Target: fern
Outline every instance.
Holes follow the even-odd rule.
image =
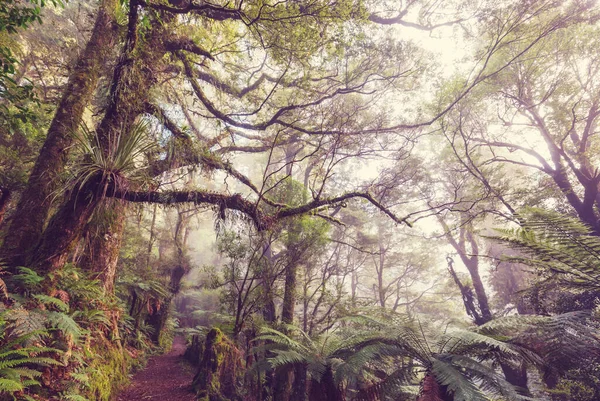
[[[2,295],[2,299],[8,299],[9,297],[6,284],[1,278],[0,280],[0,295]]]
[[[24,390],[29,387],[40,384],[35,379],[41,376],[41,372],[33,368],[56,365],[62,364],[55,359],[43,355],[59,355],[60,351],[53,348],[34,345],[30,345],[32,338],[42,338],[48,334],[42,330],[37,330],[27,333],[21,334],[24,326],[19,320],[18,330],[14,328],[15,321],[5,319],[9,311],[0,314],[0,327],[3,343],[0,347],[0,393],[4,393],[13,394]]]
[[[72,317],[78,324],[88,326],[86,327],[97,326],[104,326],[104,328],[109,329],[112,327],[112,323],[103,310],[91,309],[93,310],[79,310],[75,312],[71,315]]]
[[[66,337],[70,338],[74,341],[78,341],[83,333],[83,331],[79,325],[73,320],[73,318],[64,313],[51,311],[46,314],[48,321],[49,325],[53,328],[60,330]]]
[[[46,319],[44,315],[38,310],[27,310],[21,306],[17,305],[17,306],[7,310],[3,314],[3,318],[7,323],[10,334],[13,338],[27,337],[29,342],[41,341],[42,336],[47,333],[45,325]]]
[[[16,392],[21,391],[24,389],[23,382],[22,384],[20,380],[14,380],[1,377],[2,373],[0,373],[0,393],[7,393],[11,394]]]
[[[32,296],[42,304],[48,306],[53,306],[60,311],[65,313],[69,311],[69,305],[65,302],[60,299],[50,296],[42,294],[37,294]]]
[[[487,401],[490,399],[476,387],[471,380],[466,377],[463,372],[457,369],[455,365],[438,359],[433,359],[431,366],[431,371],[438,383],[442,386],[446,386],[448,389],[447,391],[452,394],[455,401]]]
[[[43,280],[44,282],[44,277],[40,276],[33,270],[29,268],[25,267],[18,267],[19,274],[11,276],[11,279],[18,282],[25,288],[31,289],[35,289]]]
[[[600,291],[600,237],[596,236],[590,228],[581,223],[578,219],[556,213],[544,211],[539,209],[528,209],[519,216],[522,222],[521,228],[508,230],[496,230],[501,234],[490,238],[507,244],[523,253],[527,257],[514,257],[509,260],[533,266],[549,278],[557,281],[567,289]]]
[[[337,368],[336,377],[338,381],[348,375],[356,375],[367,367],[379,363],[380,368],[387,365],[396,368],[386,377],[393,378],[389,383],[381,382],[381,389],[389,394],[402,385],[410,385],[415,376],[414,367],[420,368],[427,373],[422,383],[420,399],[425,400],[444,399],[444,394],[454,397],[454,400],[489,400],[497,394],[508,400],[520,400],[524,399],[516,389],[512,386],[485,361],[489,359],[496,359],[520,361],[533,359],[532,352],[510,342],[510,337],[482,332],[458,330],[447,333],[429,333],[428,328],[400,316],[394,320],[400,325],[379,320],[375,322],[375,330],[370,333],[351,336],[345,347],[336,353],[345,361]],[[352,318],[354,323],[365,322],[372,328],[372,318]],[[412,360],[413,364],[406,369],[397,361]]]

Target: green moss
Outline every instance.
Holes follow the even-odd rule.
[[[121,388],[128,384],[128,372],[132,364],[130,359],[123,350],[118,347],[112,345],[108,347],[94,350],[96,355],[92,364],[86,369],[89,379],[89,385],[85,395],[91,399],[101,401],[109,401],[116,390]]]
[[[214,328],[209,331],[206,337],[205,345],[203,355],[193,385],[197,393],[199,400],[214,401],[229,401],[228,395],[232,395],[235,391],[233,386],[225,384],[234,382],[230,376],[235,376],[236,353],[233,345],[218,328]]]

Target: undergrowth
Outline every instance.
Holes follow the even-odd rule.
[[[143,322],[136,326],[135,321],[127,312],[124,301],[114,296],[105,296],[97,282],[73,265],[67,265],[62,271],[51,278],[54,284],[52,291],[45,291],[43,284],[45,279],[29,268],[21,267],[18,274],[13,275],[0,283],[2,302],[0,306],[0,401],[11,400],[30,400],[110,401],[117,390],[128,384],[128,376],[130,372],[143,366],[147,354],[154,349],[147,336],[149,328],[144,327]],[[162,347],[169,348],[172,341],[172,334],[166,333],[162,337]],[[7,288],[19,288],[19,292],[9,293]]]

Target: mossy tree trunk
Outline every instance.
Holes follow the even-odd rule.
[[[97,211],[86,228],[86,239],[85,243],[88,244],[80,262],[82,268],[93,273],[94,277],[100,281],[106,294],[113,294],[116,275],[118,258],[123,236],[125,221],[124,201],[120,200],[112,199],[110,200],[105,200],[104,210]]]
[[[193,387],[197,394],[200,401],[228,401],[235,397],[235,387],[234,387],[236,371],[234,366],[236,363],[233,346],[225,337],[219,329],[213,328],[208,333],[206,337],[203,354],[196,374],[193,381]]]
[[[164,55],[167,49],[162,45],[167,35],[166,27],[167,19],[160,21],[156,20],[152,29],[137,51],[138,57],[129,59],[136,45],[137,4],[134,0],[131,4],[129,29],[127,42],[114,73],[110,96],[110,101],[103,119],[96,130],[102,150],[108,155],[117,138],[128,133],[137,118],[142,112],[150,90],[154,82],[155,68],[160,67],[158,62]],[[102,198],[104,192],[82,188],[72,194],[72,198],[87,200],[84,208],[80,201],[70,201],[63,204],[53,219],[53,230],[46,229],[42,243],[35,256],[42,261],[52,260],[45,270],[61,268],[72,249],[72,245],[81,238],[92,214],[101,203],[110,201]],[[106,281],[102,283],[105,288],[112,288],[123,230],[125,214],[125,203],[117,202],[113,206],[111,222],[98,229],[96,239],[89,246],[97,256],[87,267]],[[53,249],[49,245],[54,243],[62,245]],[[73,202],[79,207],[76,212],[73,208]],[[111,237],[115,240],[105,240]]]
[[[0,226],[1,226],[4,220],[5,214],[12,196],[12,191],[8,190],[10,189],[0,187]]]
[[[48,131],[46,139],[33,168],[26,187],[17,205],[2,251],[10,267],[23,265],[30,252],[39,242],[49,214],[51,194],[54,191],[57,177],[63,172],[67,159],[68,153],[73,141],[72,133],[79,129],[85,108],[90,102],[105,64],[109,60],[118,40],[119,31],[114,14],[118,4],[117,0],[102,0],[100,5],[91,36],[71,74],[60,103]]]
[[[26,263],[33,266],[43,275],[63,267],[69,255],[73,250],[78,239],[82,236],[85,225],[92,215],[100,200],[101,184],[101,177],[95,177],[95,179],[90,179],[85,186],[74,188],[68,196],[67,200],[52,218],[39,245],[34,251],[31,259]]]
[[[174,16],[168,15],[156,16],[151,30],[138,44],[137,33],[137,1],[131,0],[128,41],[115,69],[111,87],[110,101],[103,119],[97,129],[100,142],[107,152],[120,136],[128,134],[139,116],[145,112],[152,88],[157,81],[157,76],[164,66],[164,57],[167,52],[167,44],[171,35],[167,28]],[[89,261],[87,268],[99,276],[105,289],[109,292],[113,290],[119,253],[124,231],[127,203],[117,201],[113,205],[109,222],[96,227],[92,225],[88,228],[94,234],[88,248],[98,256]]]
[[[285,276],[284,295],[282,309],[282,323],[289,325],[293,324],[295,311],[297,284],[297,260],[291,258],[286,265]],[[291,400],[293,384],[294,384],[294,370],[287,366],[285,366],[275,371],[273,395],[276,400],[286,401]],[[300,388],[302,385],[302,379],[297,384],[294,394],[299,395]],[[294,401],[298,401],[302,398],[295,398]],[[299,372],[301,376],[303,372]]]

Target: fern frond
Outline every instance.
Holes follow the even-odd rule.
[[[576,218],[538,209],[528,209],[520,215],[522,223],[521,228],[509,230],[497,230],[501,235],[489,238],[505,243],[528,256],[510,259],[531,266],[557,278],[564,285],[573,289],[596,290],[600,289],[600,237],[596,236],[591,229],[583,224]]]
[[[50,296],[42,294],[37,294],[32,296],[42,304],[47,306],[50,305],[56,307],[59,311],[67,313],[69,309],[69,305],[65,302],[60,299]]]
[[[24,287],[29,288],[34,288],[44,280],[44,278],[38,274],[33,270],[29,268],[21,266],[17,268],[20,274],[12,275],[11,279],[21,283]]]
[[[0,281],[0,295],[2,295],[2,299],[8,299],[9,297],[9,296],[6,284],[1,278]]]
[[[22,391],[24,388],[23,384],[20,381],[8,379],[0,377],[0,393],[4,393],[3,392],[11,394],[20,391]]]
[[[47,312],[47,316],[49,324],[54,328],[60,330],[64,335],[69,337],[76,341],[80,338],[83,332],[80,326],[68,315],[64,313],[60,312]]]
[[[439,359],[434,358],[431,367],[431,371],[438,383],[443,386],[446,386],[448,390],[453,396],[455,401],[489,401],[489,398],[480,390],[475,386],[473,382],[466,377],[461,371],[451,364]]]

